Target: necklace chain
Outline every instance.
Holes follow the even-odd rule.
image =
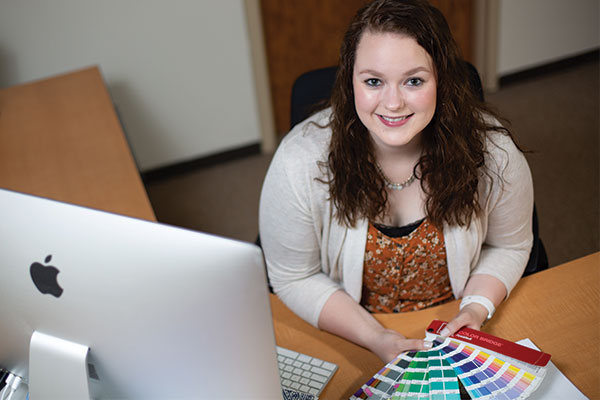
[[[381,167],[378,163],[376,163],[376,167],[378,171],[383,179],[386,185],[386,187],[392,190],[401,190],[410,185],[415,179],[414,170],[411,174],[407,180],[403,182],[399,183],[394,183],[390,181],[383,171]]]

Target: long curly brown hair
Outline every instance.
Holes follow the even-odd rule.
[[[496,116],[495,112],[480,100],[470,87],[467,66],[461,57],[459,49],[441,12],[424,0],[376,0],[361,9],[353,19],[344,37],[340,52],[340,63],[330,102],[332,113],[329,124],[332,134],[328,159],[324,166],[330,171],[329,186],[330,197],[337,211],[337,220],[349,226],[355,226],[357,219],[365,217],[372,220],[386,213],[387,194],[382,176],[376,168],[372,138],[356,113],[352,80],[357,46],[364,32],[379,33],[395,33],[412,37],[433,58],[437,79],[437,99],[436,110],[432,120],[422,134],[423,152],[414,170],[427,197],[425,205],[427,217],[434,224],[441,227],[443,223],[463,226],[469,224],[473,215],[480,212],[478,189],[485,157],[486,133],[490,130],[502,130],[511,135],[506,129],[490,125],[484,121],[484,114]]]

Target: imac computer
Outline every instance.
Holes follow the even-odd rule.
[[[51,399],[282,399],[282,392],[279,379],[274,335],[263,260],[260,248],[250,244],[0,189],[0,377],[0,383],[8,395],[28,391],[30,400]]]

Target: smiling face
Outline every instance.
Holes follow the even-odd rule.
[[[355,106],[358,117],[370,133],[376,147],[380,151],[402,147],[414,141],[430,122],[435,112],[436,104],[436,88],[437,84],[434,65],[431,57],[413,38],[395,33],[374,33],[366,31],[362,36],[357,47],[353,72],[353,85]]]

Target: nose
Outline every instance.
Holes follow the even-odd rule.
[[[404,100],[403,95],[399,87],[390,86],[387,89],[384,101],[384,106],[388,109],[392,111],[396,111],[404,107]]]

